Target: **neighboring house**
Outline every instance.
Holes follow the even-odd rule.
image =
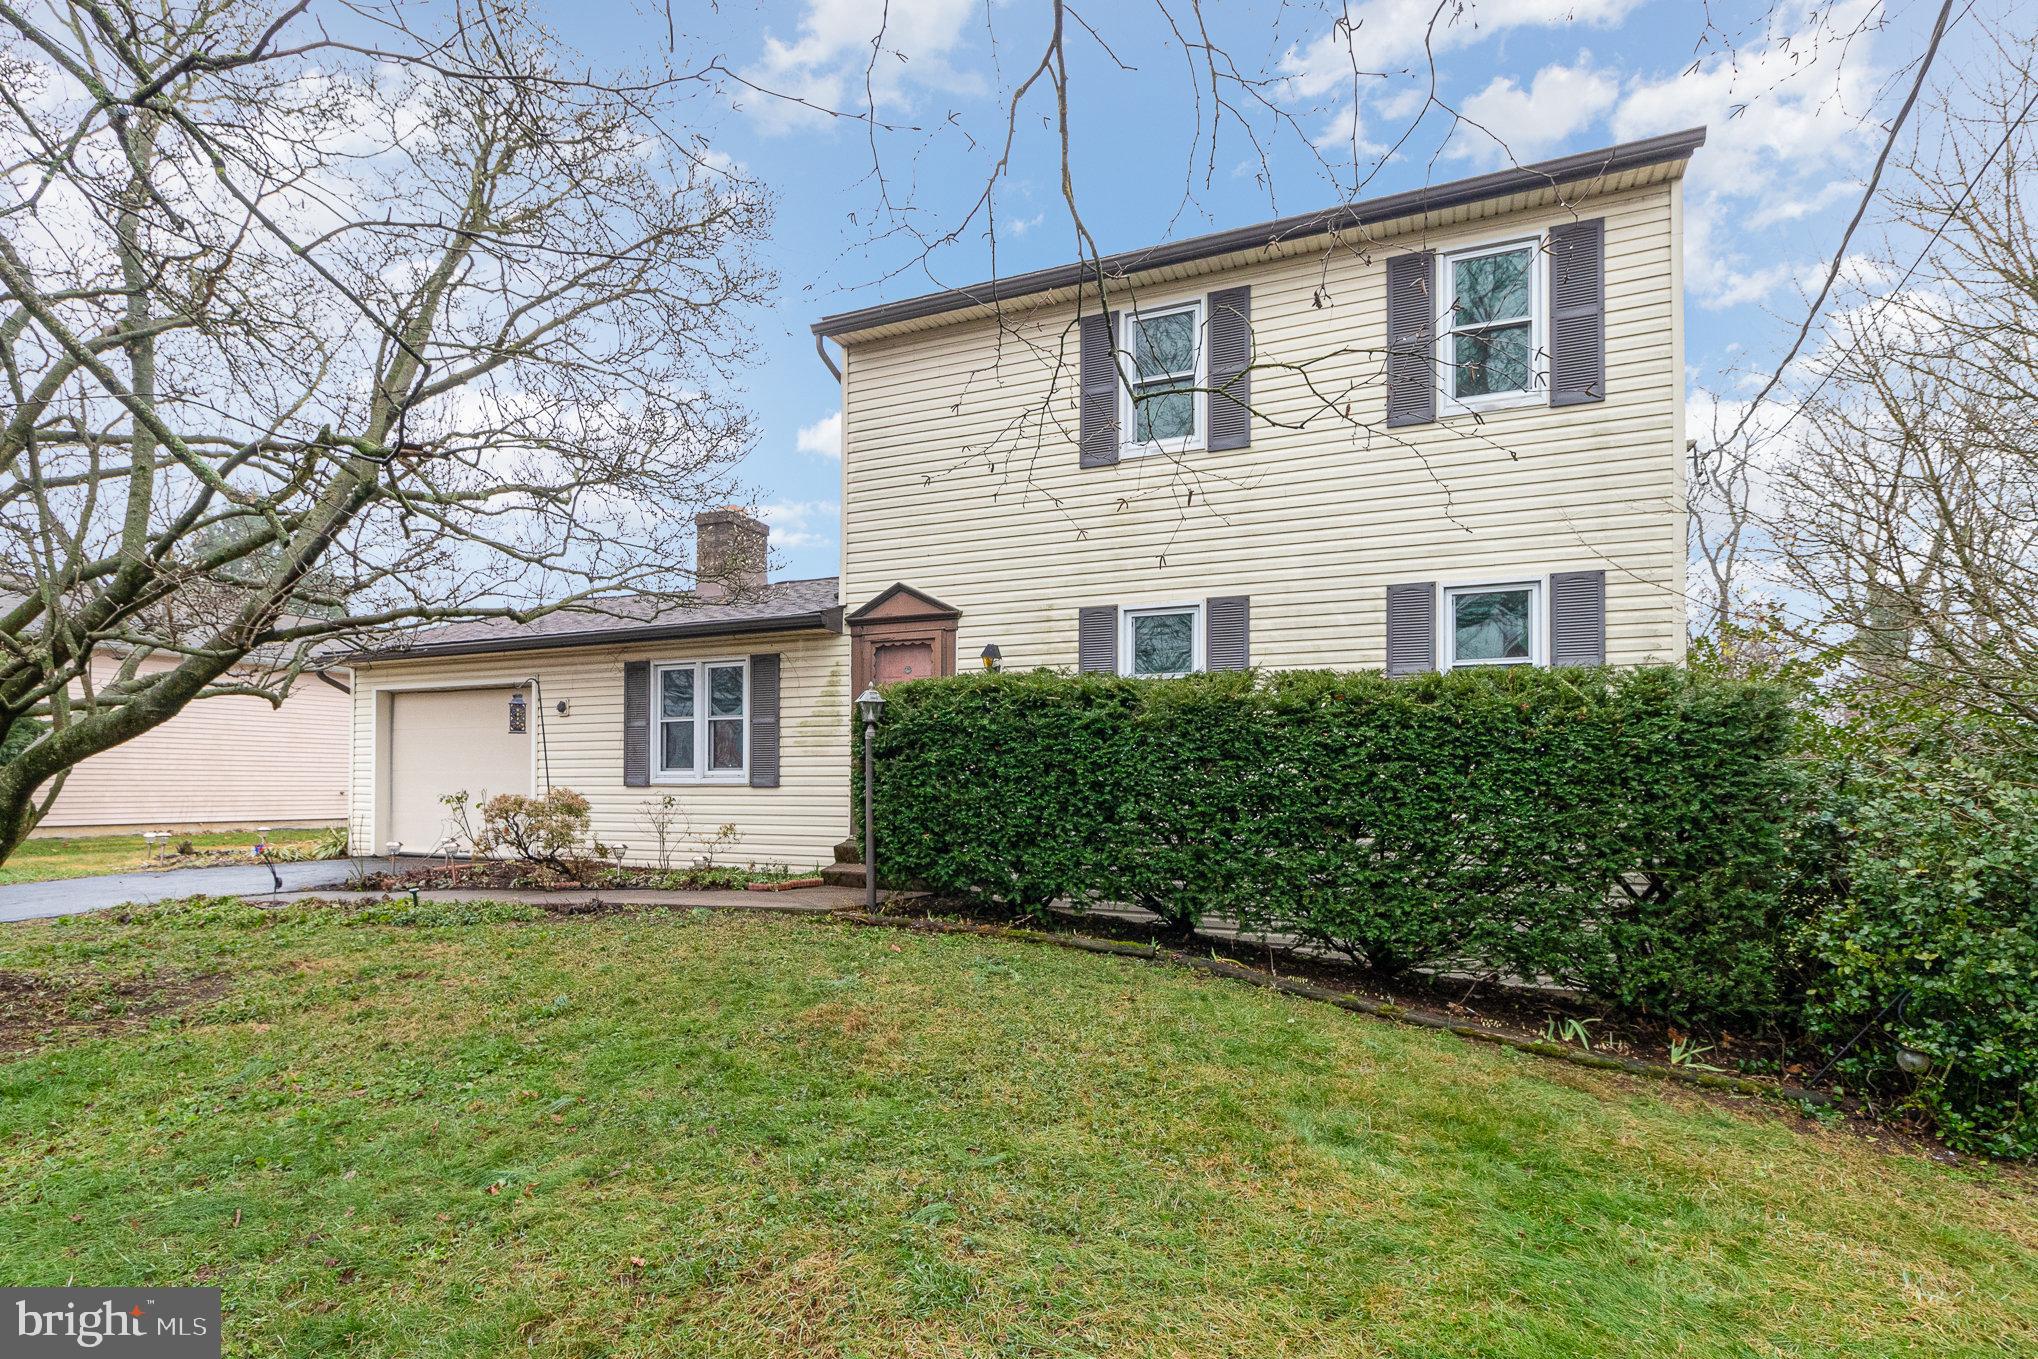
[[[849,828],[849,705],[866,684],[950,673],[993,647],[1007,668],[1052,667],[1150,675],[1239,667],[1384,667],[1395,673],[1468,665],[1673,661],[1683,657],[1685,544],[1681,174],[1704,134],[1695,130],[1292,218],[825,318],[813,330],[844,349],[843,579],[765,583],[765,526],[731,510],[701,516],[701,597],[681,605],[617,599],[600,614],[556,614],[535,625],[472,624],[417,633],[405,648],[355,658],[352,826],[356,847],[431,851],[449,834],[442,795],[569,786],[591,797],[598,838],[651,858],[645,803],[671,794],[697,843],[734,824],[736,859],[812,864]],[[513,730],[511,698],[528,706],[524,729]]]
[[[194,830],[249,826],[318,826],[342,824],[347,813],[349,700],[345,670],[326,677],[300,676],[280,708],[257,696],[228,695],[198,700],[159,726],[72,768],[52,809],[38,826],[37,835],[70,835],[130,829]],[[93,661],[94,684],[103,685],[115,677],[121,658],[109,656]],[[141,675],[171,668],[177,660],[167,656],[143,659]]]

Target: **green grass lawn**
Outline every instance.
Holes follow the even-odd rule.
[[[1298,1356],[2027,1355],[2038,1351],[2038,1193],[2024,1174],[1981,1166],[1952,1169],[1836,1131],[1802,1130],[1759,1106],[1726,1107],[1649,1081],[1601,1075],[1175,970],[1011,942],[729,914],[540,919],[519,908],[254,909],[205,903],[9,928],[0,935],[0,1008],[32,993],[67,1033],[0,1064],[0,1277],[16,1284],[209,1282],[224,1289],[228,1353],[269,1355],[1079,1355]],[[151,1013],[154,983],[189,1002]]]
[[[24,843],[0,865],[0,885],[134,871],[150,867],[152,852],[139,833],[101,836],[32,838]],[[166,845],[172,849],[186,840],[200,850],[228,848],[245,852],[258,838],[252,830],[175,835]],[[311,849],[328,832],[317,829],[281,829],[270,832],[270,843],[277,848]]]

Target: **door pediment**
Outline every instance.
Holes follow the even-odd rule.
[[[902,582],[894,584],[846,616],[849,624],[931,620],[954,620],[960,617],[960,610]]]

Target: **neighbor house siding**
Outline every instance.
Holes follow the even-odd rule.
[[[166,723],[81,763],[71,771],[53,808],[37,828],[40,834],[135,828],[190,830],[222,826],[339,824],[347,814],[348,697],[317,678],[301,676],[280,708],[253,696],[221,696],[194,701]],[[117,676],[118,658],[94,661],[94,683],[103,685]],[[174,667],[174,660],[163,658],[142,661],[143,676]]]
[[[1075,307],[1062,303],[858,339],[846,344],[843,599],[852,608],[901,580],[960,608],[959,655],[997,642],[1009,668],[1075,665],[1079,606],[1200,601],[1215,594],[1250,596],[1252,663],[1265,667],[1384,665],[1386,586],[1407,580],[1492,581],[1582,568],[1607,572],[1607,657],[1615,663],[1681,659],[1684,647],[1684,532],[1679,184],[1674,179],[1578,201],[1319,248],[1256,264],[1232,263],[1138,289],[1147,304],[1249,285],[1256,358],[1249,448],[1126,458],[1113,467],[1079,467]],[[1390,430],[1384,427],[1385,261],[1392,254],[1496,240],[1584,216],[1605,217],[1606,400],[1561,408],[1542,405]]]
[[[734,825],[739,835],[718,861],[810,867],[827,862],[849,828],[847,641],[837,634],[811,631],[658,644],[613,645],[461,657],[378,662],[355,669],[350,834],[357,853],[378,851],[386,833],[387,718],[392,690],[497,686],[503,691],[505,724],[509,690],[532,676],[538,679],[543,700],[532,704],[528,728],[537,763],[536,790],[550,786],[571,788],[590,798],[593,836],[606,844],[627,846],[630,862],[653,863],[656,857],[654,838],[643,818],[647,803],[671,792],[685,815],[674,866],[689,864],[722,824]],[[772,789],[722,783],[625,786],[623,763],[623,673],[625,662],[742,658],[771,651],[781,655],[781,785]],[[562,717],[554,706],[563,700],[569,709]]]

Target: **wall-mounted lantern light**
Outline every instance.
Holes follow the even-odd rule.
[[[1002,653],[997,643],[990,643],[985,646],[981,654],[982,666],[986,672],[997,672],[1001,669]]]
[[[509,700],[509,733],[520,734],[527,732],[527,707],[526,700],[521,689],[512,693]]]

